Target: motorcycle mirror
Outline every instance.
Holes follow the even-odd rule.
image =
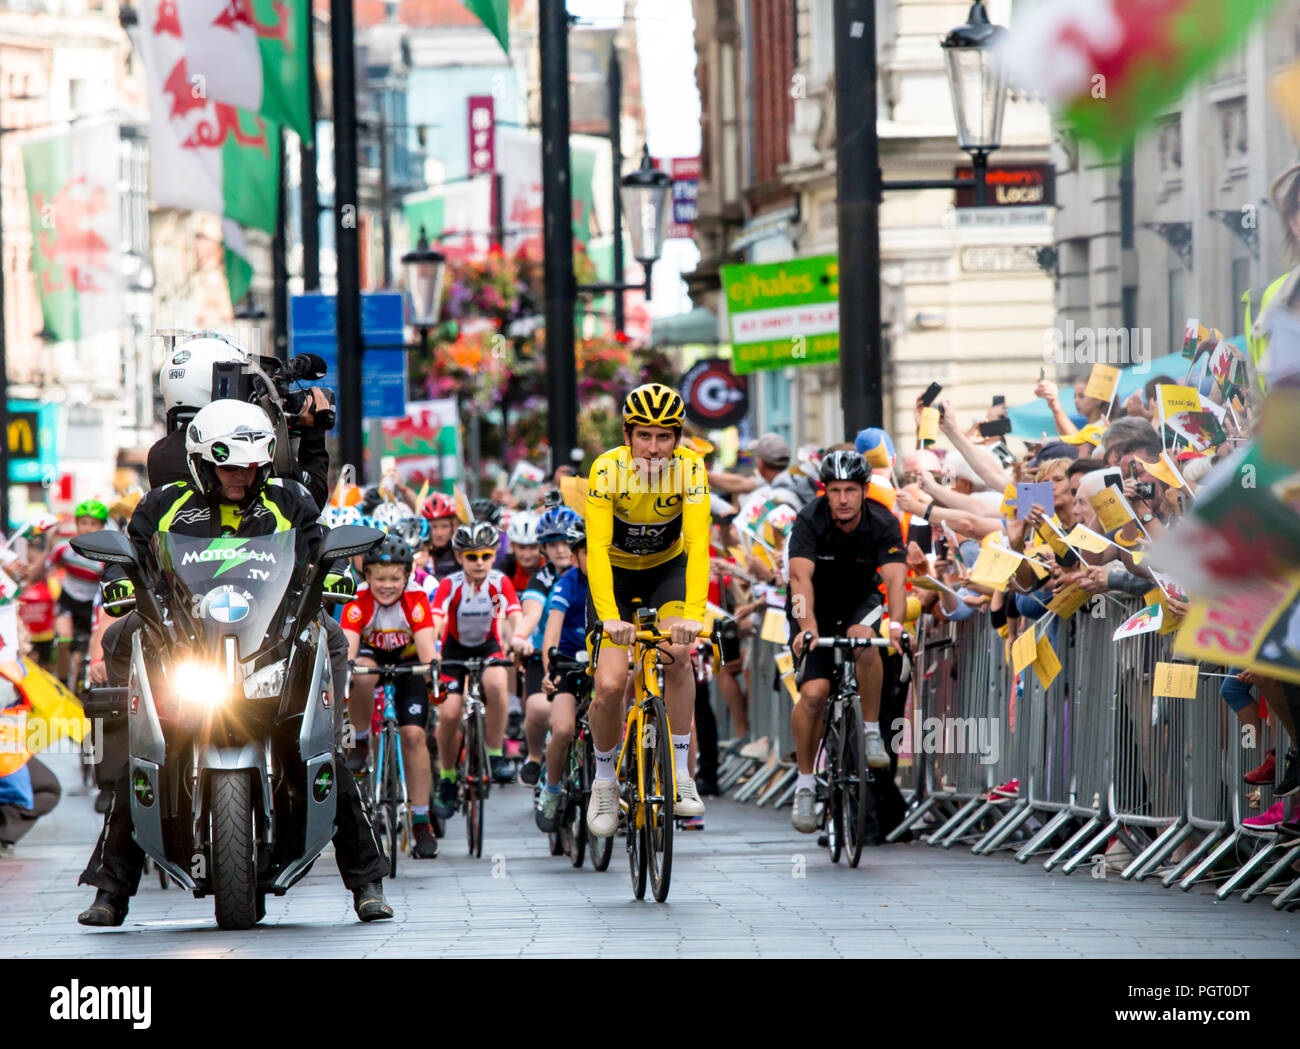
[[[319,557],[321,563],[366,553],[385,539],[385,533],[380,530],[363,526],[347,525],[331,529],[323,542]]]
[[[132,566],[137,565],[137,557],[134,549],[127,537],[119,532],[106,530],[102,530],[71,538],[70,544],[77,553],[91,560],[102,562]]]

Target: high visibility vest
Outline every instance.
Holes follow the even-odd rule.
[[[1264,377],[1259,371],[1260,362],[1268,343],[1267,333],[1258,325],[1271,301],[1298,270],[1293,270],[1278,277],[1262,289],[1251,289],[1242,294],[1241,301],[1245,305],[1243,324],[1247,347],[1257,371],[1257,377],[1261,391],[1265,390]]]
[[[21,691],[15,687],[19,702],[0,711],[0,778],[13,774],[23,767],[31,757],[26,745],[27,740],[26,723],[30,704]]]

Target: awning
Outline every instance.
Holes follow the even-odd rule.
[[[714,312],[706,307],[697,307],[688,312],[654,319],[650,344],[652,348],[693,344],[717,345],[719,341],[718,334],[718,321]]]

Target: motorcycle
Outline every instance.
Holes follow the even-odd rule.
[[[336,717],[347,682],[333,682],[324,628],[319,619],[325,573],[335,560],[365,553],[384,538],[376,529],[347,526],[328,531],[315,563],[298,564],[293,529],[261,537],[209,539],[160,532],[151,540],[160,578],[149,579],[130,541],[119,532],[94,532],[71,541],[84,557],[123,566],[135,590],[135,608],[140,624],[131,639],[130,676],[126,689],[98,689],[87,705],[87,716],[127,717],[129,794],[134,839],[161,870],[197,898],[213,896],[217,924],[224,929],[248,929],[264,918],[266,895],[282,895],[305,875],[334,834]]]

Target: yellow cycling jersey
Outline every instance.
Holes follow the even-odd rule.
[[[602,620],[618,618],[612,567],[635,570],[657,567],[685,552],[687,556],[685,618],[701,620],[708,592],[711,515],[707,477],[702,458],[680,447],[662,465],[632,459],[630,447],[624,445],[603,454],[594,461],[589,477],[585,514],[587,534],[588,578],[593,603]]]

